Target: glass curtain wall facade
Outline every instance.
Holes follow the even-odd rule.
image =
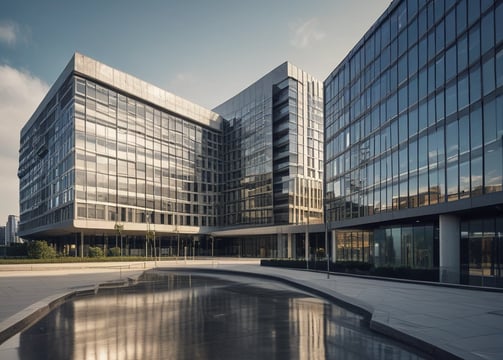
[[[224,157],[223,212],[224,226],[271,225],[321,223],[323,208],[322,204],[323,158],[323,97],[322,83],[289,63],[284,63],[239,94],[214,109],[218,113],[224,118]]]
[[[483,215],[477,207],[493,214],[501,213],[503,172],[502,138],[503,134],[503,1],[455,0],[430,1],[424,0],[403,0],[393,2],[344,60],[325,81],[326,216],[333,229],[358,225],[372,228],[374,245],[368,247],[375,250],[383,228],[378,222],[389,222],[393,241],[400,245],[394,252],[403,254],[409,237],[403,226],[414,229],[428,222],[416,253],[428,248],[428,261],[419,260],[411,262],[410,257],[394,257],[393,265],[432,267],[443,265],[435,262],[435,239],[439,237],[439,214],[453,214],[463,228],[465,219]],[[369,255],[369,261],[382,262],[382,255]],[[367,261],[362,255],[355,258]],[[466,251],[461,246],[461,257]]]
[[[152,253],[155,239],[161,255],[183,254],[187,246],[189,254],[210,254],[216,249],[218,254],[252,256],[294,256],[290,230],[278,236],[274,229],[260,230],[269,226],[322,223],[323,139],[323,84],[289,63],[284,63],[238,95],[217,108],[218,113],[203,108],[80,54],[75,55],[21,132],[19,172],[20,186],[20,233],[27,238],[50,240],[64,254],[86,255],[88,246],[99,246],[105,249],[120,245],[121,255],[146,255]],[[225,241],[226,233],[217,238],[214,233],[240,227],[242,233]],[[246,231],[253,226],[255,233]]]
[[[115,235],[119,223],[129,235],[144,237],[149,226],[160,236],[178,233],[199,234],[202,229],[216,226],[219,216],[219,182],[222,172],[222,162],[220,158],[222,137],[218,115],[190,103],[77,53],[64,74],[66,80],[57,82],[35,114],[22,131],[19,169],[20,187],[21,231],[29,237],[44,234],[49,236],[67,235],[65,241],[72,242],[72,233],[94,236]],[[115,75],[116,83],[106,81],[105,75],[86,70],[101,67]]]

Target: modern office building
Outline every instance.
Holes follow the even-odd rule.
[[[153,254],[157,251],[164,255],[223,254],[254,256],[276,256],[279,241],[274,225],[295,227],[295,224],[307,224],[296,230],[304,235],[309,224],[322,222],[322,84],[288,63],[282,65],[240,95],[218,108],[230,118],[201,107],[129,75],[80,54],[76,53],[21,132],[19,169],[20,189],[20,234],[29,239],[44,239],[53,242],[60,252],[77,256],[84,255],[88,246],[120,247],[123,254]],[[260,226],[268,236],[260,241],[243,236],[257,233]],[[232,227],[241,229],[241,233],[223,231]],[[253,233],[243,230],[254,227]]]
[[[415,0],[395,0],[324,82],[325,96],[325,145],[326,215],[334,242],[333,256],[338,260],[353,260],[370,262],[378,266],[403,266],[415,268],[439,269],[440,281],[482,285],[503,285],[503,151],[503,1],[455,0],[437,1]]]
[[[323,231],[323,135],[323,90],[322,83],[290,63],[286,62],[213,110],[224,118],[223,139],[223,218],[222,229],[215,232],[215,236],[222,237],[227,249],[238,255],[269,257],[304,257],[308,252],[313,255]],[[309,236],[308,228],[316,233]]]

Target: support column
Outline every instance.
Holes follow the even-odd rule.
[[[287,235],[287,257],[290,259],[295,257],[295,250],[293,245],[294,245],[291,232],[290,234],[289,232]]]
[[[277,249],[276,256],[272,256],[278,258],[283,258],[285,257],[285,253],[284,249],[285,245],[283,235],[282,233],[278,233],[277,236]]]
[[[439,215],[439,278],[440,282],[459,284],[460,282],[460,220],[456,216],[448,215]]]
[[[337,256],[336,258],[337,246],[337,242],[335,234],[335,230],[331,230],[331,247],[332,245],[331,252],[331,260],[334,264],[336,262]]]
[[[80,248],[81,258],[85,257],[84,256],[84,235],[82,231],[80,234],[80,240],[81,244]]]

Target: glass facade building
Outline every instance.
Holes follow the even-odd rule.
[[[70,251],[76,240],[87,246],[97,242],[107,244],[121,228],[132,242],[137,235],[144,249],[144,238],[147,227],[161,235],[179,236],[190,235],[193,242],[194,236],[216,226],[218,221],[219,186],[222,170],[220,155],[222,144],[221,117],[214,113],[126,74],[79,54],[75,54],[72,60],[22,131],[21,138],[19,170],[20,188],[20,233],[27,237],[59,238],[64,251]],[[169,253],[180,253],[179,241],[169,249]]]
[[[224,178],[223,187],[223,226],[232,228],[216,233],[226,236],[240,255],[240,248],[247,248],[241,233],[242,229],[233,230],[234,227],[247,228],[247,243],[256,242],[254,256],[295,257],[307,251],[301,243],[306,239],[306,225],[323,224],[323,83],[290,63],[285,62],[235,96],[213,109],[224,118],[223,143]],[[316,247],[313,239],[312,247]]]
[[[19,168],[20,194],[20,234],[24,237],[50,240],[62,253],[84,255],[88,246],[118,247],[119,236],[126,255],[137,255],[156,251],[148,234],[155,234],[160,255],[207,254],[217,244],[218,254],[272,256],[292,245],[291,236],[283,242],[275,235],[277,225],[322,224],[323,84],[288,63],[283,64],[255,84],[213,111],[201,107],[122,72],[77,53],[72,59],[21,132]],[[254,227],[254,233],[264,235],[259,239],[245,236],[249,227]],[[240,228],[241,234],[225,232],[228,228]]]
[[[403,266],[415,268],[438,268],[441,281],[475,284],[502,284],[503,268],[503,195],[502,191],[503,175],[503,2],[487,0],[395,0],[325,81],[325,143],[326,217],[334,239],[334,256],[340,260],[355,260],[372,262],[379,266]]]

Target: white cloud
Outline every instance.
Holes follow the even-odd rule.
[[[12,45],[16,43],[19,37],[19,27],[16,23],[12,22],[7,22],[4,21],[0,22],[0,41],[9,44],[7,45]]]
[[[301,48],[305,48],[311,45],[315,41],[319,41],[323,39],[326,35],[324,31],[320,28],[319,22],[317,18],[312,18],[306,21],[296,23],[290,25],[291,33],[291,38],[290,42],[294,47]]]
[[[0,125],[2,129],[0,132],[0,163],[2,167],[0,173],[0,218],[0,225],[7,221],[7,214],[18,214],[18,181],[17,176],[19,141],[20,130],[32,114],[48,90],[48,85],[36,77],[26,72],[11,67],[7,65],[0,65]]]

